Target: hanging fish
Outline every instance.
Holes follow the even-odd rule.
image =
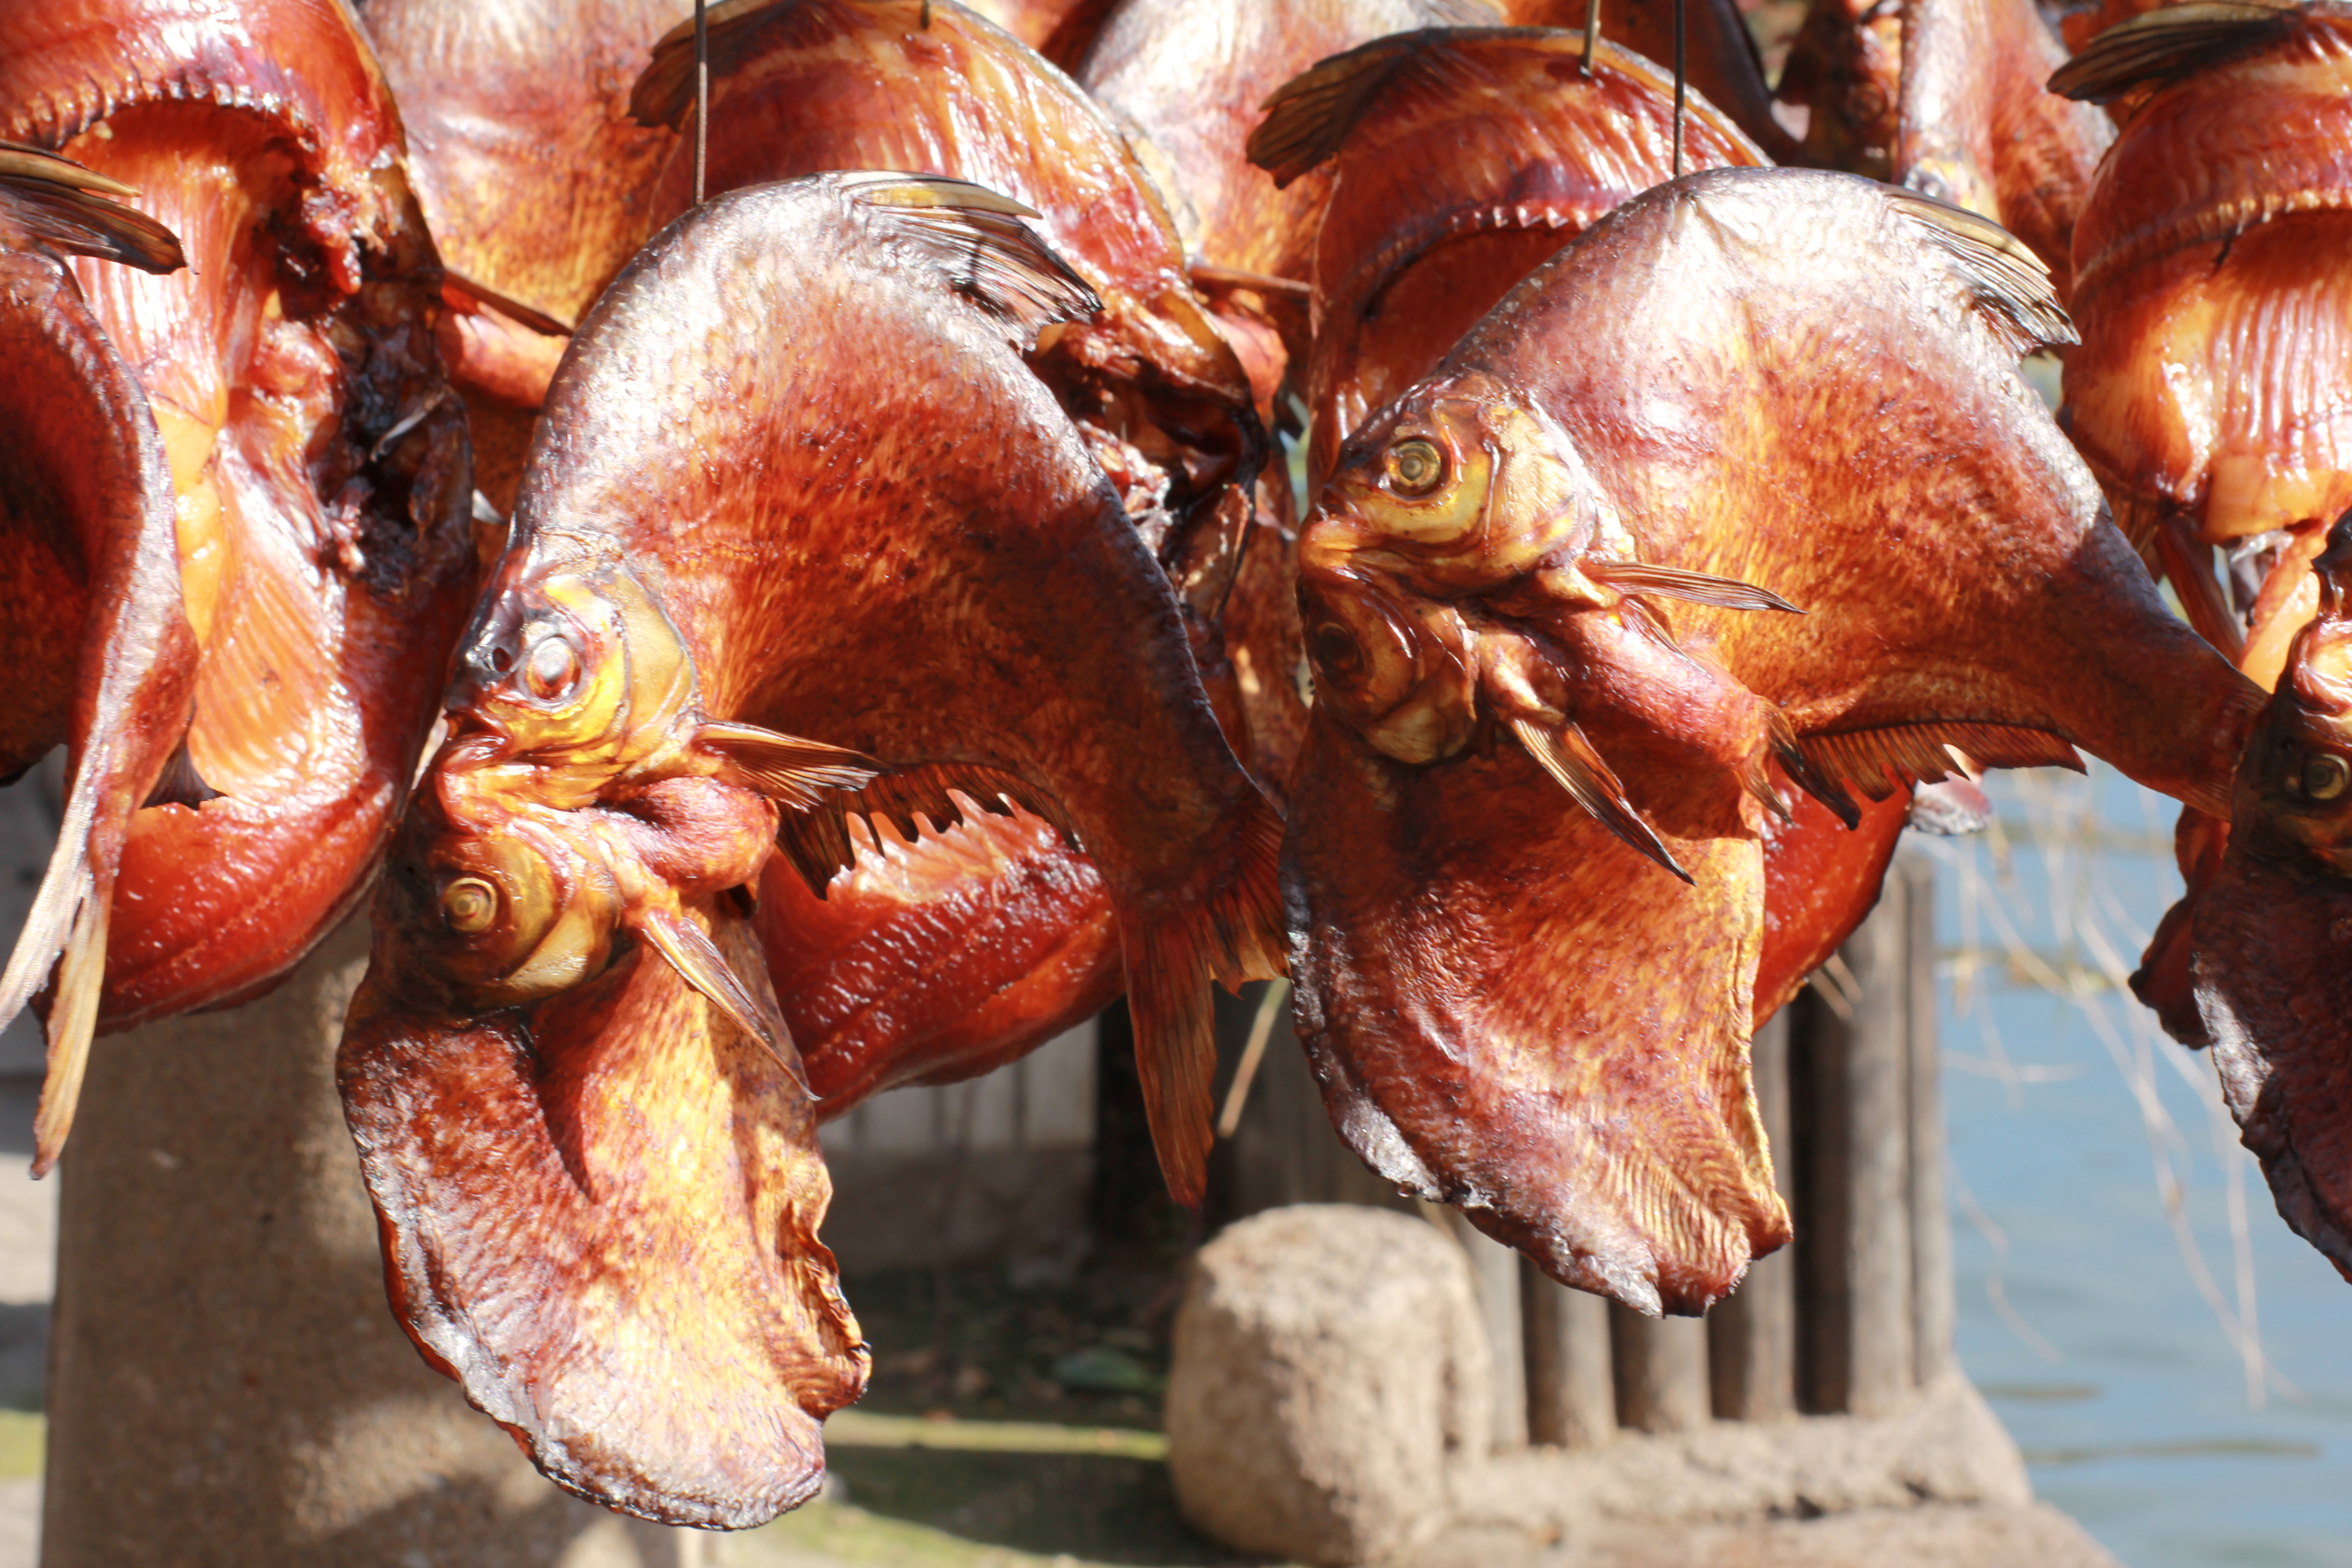
[[[376,951],[341,1056],[348,1102],[411,1331],[569,1487],[672,1522],[740,1525],[793,1505],[818,1481],[815,1422],[857,1389],[863,1358],[813,1236],[825,1188],[797,1057],[761,966],[741,899],[777,846],[814,888],[849,861],[856,819],[879,816],[908,838],[1013,803],[1066,836],[1096,867],[1116,918],[1147,1098],[1172,1191],[1197,1203],[1209,1134],[1212,979],[1235,984],[1278,970],[1275,816],[1225,749],[1192,668],[1173,598],[1076,430],[1020,359],[1038,331],[1091,311],[1094,298],[1018,221],[1018,204],[957,181],[865,173],[764,185],[716,197],[656,238],[592,310],[554,384],[508,546],[458,659],[446,743],[425,776],[380,906]],[[530,1131],[431,1111],[469,1090],[478,1062]],[[677,1256],[708,1258],[713,1277],[765,1284],[709,1289],[695,1313],[670,1314]],[[691,1168],[643,1173],[693,1126]],[[545,1187],[509,1180],[520,1162],[545,1173]],[[604,1022],[624,994],[647,1010]]]
[[[58,743],[68,746],[64,823],[16,952],[0,986],[12,1016],[57,965],[49,1023],[58,1063],[73,1079],[52,1090],[43,1134],[56,1132],[54,1112],[78,1091],[80,1059],[71,1042],[87,1039],[95,1023],[121,848],[134,813],[161,786],[187,725],[196,648],[181,605],[173,494],[161,438],[142,389],[86,302],[65,258],[79,255],[166,275],[184,266],[178,240],[163,225],[121,202],[138,194],[121,183],[33,147],[0,142],[0,402],[13,434],[0,452],[1,644],[11,651],[16,690],[0,721],[0,771],[14,780]]]
[[[1303,1029],[1336,1125],[1376,1171],[1449,1203],[1564,1280],[1648,1310],[1699,1311],[1788,1234],[1745,1073],[1765,913],[1760,829],[1794,788],[1853,821],[1855,793],[1877,799],[1962,768],[2074,763],[2076,742],[2147,784],[2208,808],[2219,804],[2260,694],[2167,612],[2126,541],[2100,521],[2097,489],[2014,369],[2020,354],[2068,335],[2041,266],[2011,237],[1967,213],[1844,175],[1737,168],[1688,176],[1622,205],[1513,291],[1422,382],[1351,436],[1302,540],[1302,600],[1319,699],[1285,848]]]
[[[673,138],[667,128],[637,126],[626,115],[627,92],[653,42],[688,7],[679,0],[577,0],[519,6],[494,0],[361,0],[360,16],[404,119],[415,193],[447,268],[439,342],[452,380],[467,398],[478,486],[500,516],[511,509],[530,425],[573,323],[656,226],[648,214],[646,191]]]
[[[2067,50],[2032,0],[1912,0],[1903,8],[1900,91],[1889,172],[1892,180],[2000,224],[2026,244],[2051,270],[2053,289],[2063,303],[2073,298],[2073,232],[2115,128],[2103,113],[2045,91],[2046,79],[2067,60]]]
[[[1281,180],[1318,159],[1329,168],[1330,190],[1313,273],[1318,324],[1308,383],[1311,416],[1310,485],[1330,466],[1344,436],[1424,374],[1515,284],[1610,209],[1672,174],[1673,82],[1650,63],[1601,41],[1591,77],[1583,74],[1581,35],[1522,30],[1434,29],[1385,38],[1319,65],[1280,91],[1251,145]],[[1907,791],[1855,805],[1864,820],[1854,829],[1809,795],[1789,803],[1790,817],[1766,822],[1766,931],[1754,1005],[1758,1022],[1774,1014],[1868,913],[1907,816]],[[1703,98],[1687,99],[1685,156],[1696,167],[1760,165],[1763,154]]]
[[[1777,101],[1805,112],[1804,131],[1795,162],[1819,168],[1841,170],[1881,180],[1892,180],[1894,150],[1899,133],[1905,6],[1891,0],[1811,0],[1801,25],[1791,40],[1775,91]]]
[[[1037,210],[1040,232],[1104,302],[1093,320],[1056,325],[1032,356],[1032,365],[1069,411],[1186,606],[1195,650],[1238,750],[1248,752],[1216,628],[1232,587],[1265,443],[1247,374],[1190,288],[1181,244],[1152,184],[1099,106],[1020,42],[951,0],[740,0],[721,9],[709,29],[712,82],[708,174],[709,191],[832,169],[914,169],[979,182]],[[645,123],[678,124],[692,108],[692,26],[684,24],[663,38],[632,102]],[[651,200],[665,222],[693,202],[693,149],[681,145]]]
[[[2193,890],[2193,996],[2244,1146],[2259,1156],[2282,1218],[2352,1279],[2352,1139],[2346,1136],[2352,1059],[2344,1027],[2352,978],[2352,510],[2336,521],[2315,566],[2315,616],[2296,633],[2278,686],[2244,753],[2224,857],[2205,888]]]
[[[1281,187],[1319,172],[1328,195],[1309,271],[1317,331],[1305,389],[1310,415],[1309,490],[1328,470],[1343,437],[1425,374],[1511,288],[1609,209],[1673,175],[1674,82],[1648,61],[1602,40],[1586,75],[1581,36],[1550,29],[1427,29],[1381,38],[1318,65],[1275,93],[1249,151]],[[1691,168],[1762,165],[1765,154],[1704,99],[1691,98],[1686,109],[1686,159]]]
[[[1777,163],[1795,157],[1799,142],[1775,118],[1759,50],[1735,0],[1688,0],[1684,8],[1683,56],[1687,90],[1704,100]],[[1671,81],[1676,53],[1674,0],[1603,0],[1599,8],[1597,36],[1657,65]],[[1504,20],[1512,26],[1574,30],[1580,39],[1592,0],[1496,0]]]
[[[173,491],[180,603],[195,644],[192,706],[162,787],[130,821],[105,926],[105,984],[95,1025],[108,1030],[253,995],[282,976],[351,907],[374,868],[433,718],[436,679],[460,625],[473,574],[464,426],[433,349],[439,269],[402,170],[400,122],[349,12],[324,0],[140,0],[134,4],[15,6],[0,16],[0,136],[63,153],[139,195],[143,211],[180,237],[189,266],[159,275],[85,258],[74,265],[86,306],[137,379],[156,425]],[[89,867],[81,888],[46,894],[0,988],[0,1018],[15,1014],[68,946],[71,910],[95,889]],[[51,1072],[37,1130],[37,1169],[53,1163],[69,1123],[89,1031],[86,1004],[52,1012]]]

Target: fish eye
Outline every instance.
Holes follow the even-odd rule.
[[[2344,795],[2348,785],[2352,785],[2352,771],[2344,759],[2331,752],[2315,752],[2306,756],[2302,765],[2299,779],[2302,793],[2308,799],[2319,802],[2332,801]]]
[[[1416,437],[1400,441],[1387,450],[1384,464],[1391,489],[1407,495],[1423,495],[1437,488],[1444,475],[1444,458],[1437,445],[1426,439]]]
[[[496,889],[484,879],[464,876],[449,882],[440,893],[443,918],[449,930],[459,935],[474,935],[488,930],[497,917],[499,900]]]
[[[531,647],[524,671],[524,681],[532,696],[542,700],[555,700],[568,696],[579,681],[582,663],[578,652],[562,634],[552,631],[542,637]]]
[[[1309,639],[1312,660],[1330,679],[1344,682],[1359,671],[1364,661],[1363,654],[1352,634],[1344,626],[1333,622],[1326,622],[1314,628]]]

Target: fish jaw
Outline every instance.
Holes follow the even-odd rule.
[[[664,1523],[731,1529],[757,1525],[814,1496],[823,1479],[822,1419],[862,1393],[870,1358],[817,1231],[831,1196],[808,1097],[782,1065],[651,954],[639,951],[593,980],[530,1010],[467,1014],[415,966],[389,888],[369,973],[354,1000],[338,1065],[346,1113],[377,1211],[394,1310],[428,1363],[459,1381],[469,1401],[502,1424],[549,1478],[590,1500]],[[750,932],[722,904],[692,916],[752,984],[765,987]]]
[[[1284,855],[1302,1030],[1336,1129],[1367,1163],[1404,1190],[1458,1205],[1480,1228],[1525,1251],[1556,1279],[1648,1311],[1698,1312],[1738,1283],[1748,1260],[1789,1238],[1746,1068],[1763,884],[1760,851],[1729,782],[1628,770],[1675,858],[1697,875],[1687,888],[1642,859],[1511,748],[1430,768],[1403,765],[1363,744],[1318,705]]]

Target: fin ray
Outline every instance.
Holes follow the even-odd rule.
[[[1738,580],[1655,563],[1599,560],[1578,563],[1587,577],[1627,594],[1653,594],[1724,608],[1742,610],[1770,610],[1801,615],[1807,612],[1770,590]]]
[[[813,808],[828,790],[858,790],[881,774],[881,764],[853,751],[750,725],[729,721],[705,721],[696,734],[696,745],[722,756],[732,782],[739,782],[787,806],[803,812]]]
[[[1966,774],[1947,748],[1961,752],[1974,768],[2053,766],[2084,772],[2083,760],[2071,743],[2050,731],[2001,723],[1951,720],[1804,736],[1799,743],[1807,758],[1823,773],[1845,780],[1874,802],[1887,799],[1898,789]]]
[[[658,907],[642,911],[636,921],[638,931],[689,986],[708,999],[768,1053],[803,1092],[814,1099],[786,1026],[772,997],[755,995],[708,935],[682,915]]]
[[[1569,721],[1556,735],[1527,719],[1510,719],[1511,731],[1535,761],[1588,813],[1626,844],[1650,858],[1688,885],[1693,879],[1624,798],[1621,784],[1576,724]]]

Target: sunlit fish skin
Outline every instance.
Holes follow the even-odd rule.
[[[2115,104],[2126,118],[2074,236],[2081,347],[2066,360],[2064,420],[2112,501],[2117,521],[2173,581],[2194,624],[2266,686],[2275,679],[2288,643],[2315,605],[2315,580],[2305,569],[2327,524],[2352,501],[2352,416],[2340,393],[2352,375],[2352,272],[2342,266],[2352,228],[2352,5],[2319,4],[2301,6],[2201,5],[2148,15],[2110,30],[2052,80],[2056,90]],[[2210,545],[2254,542],[2238,608],[2250,611],[2266,565],[2284,566],[2258,629],[2230,606],[2206,562]]]
[[[0,137],[56,148],[139,192],[141,207],[180,237],[190,266],[156,277],[91,258],[75,263],[81,293],[148,399],[173,487],[182,608],[197,647],[191,719],[173,787],[134,816],[121,852],[98,1026],[110,1029],[248,996],[274,983],[349,910],[376,864],[434,714],[440,672],[469,600],[473,569],[464,426],[433,348],[438,265],[405,181],[397,114],[347,9],[328,0],[139,0],[125,5],[12,5],[0,11]],[[38,1157],[46,1164],[65,1130],[76,1050],[63,1049]]]
[[[2269,706],[2257,727],[2239,773],[2226,852],[2208,887],[2193,890],[2193,994],[2243,1144],[2259,1156],[2282,1217],[2352,1279],[2352,1044],[2344,1021],[2352,1016],[2352,511],[2336,521],[2315,565],[2315,616],[2297,633]]]
[[[2015,370],[2018,356],[2065,331],[2041,270],[2019,243],[1969,215],[1845,176],[1786,170],[1727,170],[1685,177],[1622,205],[1507,296],[1429,376],[1352,436],[1301,542],[1307,646],[1323,698],[1291,814],[1285,868],[1303,1027],[1336,1124],[1378,1171],[1465,1212],[1562,1279],[1650,1310],[1699,1311],[1787,1235],[1746,1077],[1764,919],[1761,826],[1791,788],[1842,812],[1958,767],[2072,761],[2076,742],[2150,785],[2209,805],[2220,801],[2260,694],[2166,611],[2129,545],[2100,519],[2097,489]]]
[[[1790,161],[1798,142],[1775,119],[1759,51],[1738,6],[1730,0],[1691,0],[1685,7],[1684,54],[1688,90],[1704,99],[1776,162]],[[1676,52],[1673,0],[1622,0],[1602,11],[1600,37],[1662,67],[1670,81]],[[1578,34],[1580,52],[1588,0],[1494,0],[1502,20],[1511,26],[1570,30]],[[1708,165],[1686,162],[1686,171]]]
[[[1184,603],[1206,668],[1220,664],[1214,621],[1230,586],[1265,442],[1247,374],[1191,288],[1183,246],[1157,190],[1103,109],[1030,48],[951,0],[740,0],[721,9],[714,39],[709,191],[836,169],[890,168],[924,171],[980,183],[1035,208],[1038,230],[1103,302],[1100,312],[1048,329],[1031,362],[1076,421]],[[634,103],[648,121],[680,123],[691,106],[692,28],[683,25],[663,39]],[[681,146],[651,198],[656,217],[667,222],[694,200],[692,148]]]
[[[592,310],[553,385],[507,548],[460,651],[446,745],[427,773],[385,880],[370,974],[346,1034],[342,1070],[405,1321],[477,1403],[509,1421],[547,1471],[584,1494],[677,1523],[744,1525],[795,1504],[822,1479],[816,1424],[862,1384],[864,1357],[814,1237],[825,1190],[811,1103],[744,908],[780,840],[790,873],[823,887],[875,814],[908,837],[1011,800],[1067,836],[1097,870],[1115,920],[1155,1127],[1174,1190],[1197,1202],[1208,1131],[1212,979],[1234,984],[1277,968],[1276,820],[1226,750],[1193,672],[1173,596],[1071,424],[1019,357],[1041,327],[1089,308],[1092,296],[1017,220],[1018,204],[957,181],[871,174],[822,176],[721,195],[659,236]],[[525,1121],[527,1136],[432,1110],[469,1101],[449,1072]],[[712,1288],[687,1309],[670,1257],[704,1258]],[[603,1018],[616,999],[688,1023],[680,1032]],[[655,1170],[672,1135],[702,1151],[692,1171]],[[620,1099],[574,1093],[619,1074],[634,1086]]]
[[[2092,105],[2071,102],[2044,89],[2046,79],[2067,60],[2066,49],[2032,0],[1915,0],[1903,8],[1900,90],[1889,176],[1893,181],[1997,222],[2024,241],[2051,270],[2053,289],[2063,304],[2073,298],[2072,237],[2102,156],[2114,139],[2114,124]]]
[[[1423,376],[1511,288],[1601,216],[1673,174],[1672,77],[1603,39],[1586,76],[1581,35],[1527,30],[1433,29],[1376,41],[1319,65],[1280,90],[1252,144],[1283,179],[1320,159],[1331,184],[1312,274],[1318,328],[1307,384],[1311,414],[1310,484],[1328,468],[1347,433]],[[1773,1014],[1868,912],[1906,819],[1906,791],[1860,807],[1866,820],[1853,830],[1811,796],[1791,803],[1791,818],[1766,824],[1766,934],[1759,962],[1755,1018]],[[1685,160],[1694,168],[1760,165],[1764,155],[1702,97],[1686,97]]]
[[[56,967],[58,981],[47,1020],[61,1073],[38,1131],[52,1149],[79,1087],[79,1048],[94,1025],[121,849],[134,814],[156,789],[186,732],[197,651],[181,603],[173,489],[161,437],[144,393],[75,283],[68,258],[76,254],[165,274],[184,265],[175,236],[119,200],[136,194],[111,180],[36,149],[0,142],[0,404],[9,434],[0,449],[0,641],[14,678],[9,703],[0,710],[0,773],[15,778],[58,744],[68,746],[66,809],[58,844],[0,988],[0,1012],[12,1016]]]
[[[1073,68],[1092,44],[1113,4],[1113,0],[976,0],[970,7],[1066,71]]]

